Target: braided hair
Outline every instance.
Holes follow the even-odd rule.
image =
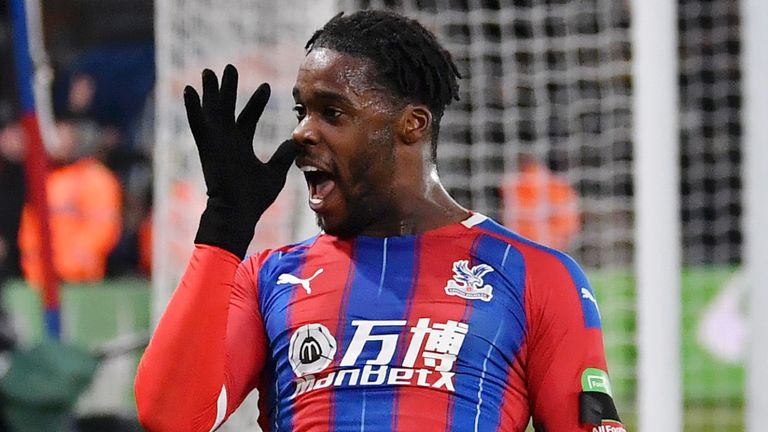
[[[305,47],[308,53],[315,48],[325,48],[369,60],[372,64],[376,80],[395,97],[406,103],[412,102],[426,105],[432,113],[432,159],[436,159],[436,149],[439,126],[445,107],[454,100],[459,100],[457,79],[462,78],[449,52],[441,46],[434,35],[415,20],[388,11],[366,10],[346,16],[340,13],[312,35]]]

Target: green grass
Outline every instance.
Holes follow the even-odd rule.
[[[743,431],[744,389],[744,367],[720,361],[698,344],[695,337],[702,311],[714,298],[725,283],[733,275],[735,268],[687,268],[682,275],[682,333],[683,387],[685,410],[684,424],[686,431]],[[607,357],[616,399],[626,424],[630,430],[636,430],[636,416],[634,412],[637,386],[635,375],[638,354],[635,343],[636,313],[635,279],[629,271],[593,271],[588,274],[601,306]]]
[[[99,284],[65,284],[61,290],[62,338],[68,342],[89,348],[93,348],[120,335],[148,329],[150,320],[150,287],[148,281],[140,279],[121,279]],[[22,337],[23,342],[30,344],[39,341],[44,335],[42,312],[36,292],[21,281],[14,281],[3,288],[3,302],[13,314]]]

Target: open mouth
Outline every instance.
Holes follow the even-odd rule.
[[[322,208],[326,200],[336,187],[335,177],[329,172],[312,165],[305,165],[300,168],[304,174],[309,190],[309,203],[311,208],[316,211]]]

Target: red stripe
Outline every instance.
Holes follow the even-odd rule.
[[[32,208],[36,213],[36,220],[40,225],[39,230],[41,238],[41,256],[43,268],[43,299],[46,310],[59,309],[59,280],[53,265],[47,194],[47,188],[48,162],[37,120],[34,114],[24,114],[21,120],[27,139],[25,170],[26,171],[28,198]]]
[[[437,323],[444,323],[450,320],[466,322],[468,301],[462,298],[445,294],[444,289],[448,280],[452,279],[453,273],[452,267],[454,262],[463,259],[470,259],[470,251],[476,236],[466,234],[465,227],[460,227],[464,235],[454,236],[425,234],[422,238],[419,256],[419,268],[427,270],[417,274],[417,285],[412,300],[412,305],[407,320],[409,329],[416,326],[420,318],[430,318],[430,327]],[[398,403],[394,410],[398,430],[406,431],[430,429],[436,431],[448,429],[450,421],[444,416],[450,409],[453,393],[444,388],[440,389],[417,386],[405,386],[399,389]],[[413,367],[417,369],[434,369],[424,365],[423,357],[419,356]],[[426,380],[433,384],[438,378],[439,372],[433,371]],[[413,333],[408,332],[406,350],[413,338]],[[422,344],[421,354],[428,338],[427,335]]]
[[[308,250],[300,278],[310,278],[321,267],[324,271],[311,281],[311,293],[307,294],[301,286],[295,286],[291,301],[292,309],[289,323],[291,332],[306,324],[320,323],[334,333],[338,348],[341,347],[343,339],[341,318],[345,315],[346,301],[354,273],[352,262],[352,246],[350,242],[342,242],[332,237],[323,235],[319,237],[316,243]],[[332,430],[334,416],[333,393],[333,384],[323,389],[313,390],[298,396],[294,402],[294,409],[292,430]],[[337,354],[333,364],[315,376],[320,379],[335,370],[341,355],[337,347]],[[322,317],[309,321],[305,317]],[[341,287],[339,281],[347,281]]]
[[[446,430],[451,430],[453,426],[452,424],[454,405],[455,407],[455,395],[451,394],[449,400],[448,408],[446,411]],[[472,302],[467,301],[464,313],[460,321],[463,322],[468,323],[472,310]],[[474,256],[478,243],[479,236],[475,236],[473,239],[470,255],[470,258]],[[470,266],[473,267],[475,264],[474,259],[470,259]]]

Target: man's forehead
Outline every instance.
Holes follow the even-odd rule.
[[[311,68],[314,69],[320,69],[330,67],[332,67],[336,61],[343,60],[347,57],[352,57],[337,51],[324,48],[315,48],[307,53],[299,69]]]
[[[305,96],[305,92],[319,92],[326,96],[330,93],[344,94],[351,93],[360,96],[370,91],[381,91],[386,90],[374,79],[372,63],[368,60],[325,48],[314,48],[305,57],[299,69],[296,84],[293,90],[294,96]]]

